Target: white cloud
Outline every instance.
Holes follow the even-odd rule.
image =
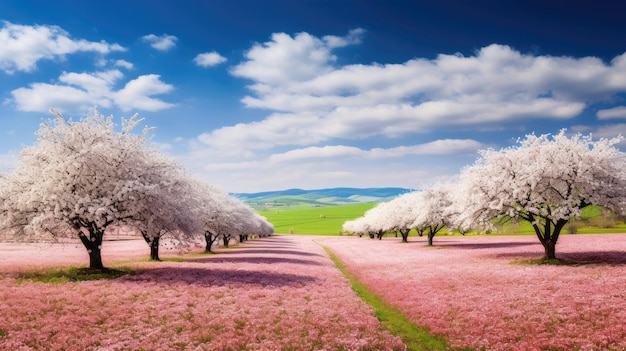
[[[594,139],[605,138],[614,138],[620,135],[626,136],[626,123],[618,123],[616,124],[610,124],[598,126],[582,125],[574,126],[568,130],[570,130],[575,133],[590,134],[592,135]],[[626,141],[625,141],[620,144],[626,144]]]
[[[125,111],[136,110],[157,111],[171,107],[174,105],[152,97],[156,95],[165,94],[171,91],[174,87],[161,81],[159,75],[143,75],[127,82],[123,88],[115,90],[116,86],[124,76],[119,70],[110,70],[91,73],[84,73],[64,72],[59,78],[57,84],[41,83],[33,83],[28,87],[19,88],[12,91],[12,99],[19,111],[46,112],[51,106],[61,111],[80,111],[96,105],[106,108],[116,106]]]
[[[118,44],[110,44],[104,41],[94,42],[83,39],[72,39],[67,32],[57,26],[35,25],[37,26],[19,25],[4,21],[0,31],[0,69],[11,75],[15,71],[30,72],[36,68],[37,62],[44,59],[48,60],[63,59],[66,55],[81,52],[94,52],[100,54],[107,54],[113,51],[123,51],[127,50]]]
[[[310,147],[290,150],[286,152],[272,155],[268,160],[272,162],[280,162],[309,159],[332,159],[347,158],[374,159],[397,158],[412,155],[437,155],[450,154],[469,153],[476,154],[477,150],[481,147],[481,143],[477,141],[468,139],[444,139],[418,145],[401,146],[390,148],[375,148],[368,150],[364,150],[356,147],[341,145],[329,145],[321,147]]]
[[[217,65],[227,61],[227,59],[218,53],[214,51],[210,52],[199,54],[194,58],[194,62],[199,66],[204,67],[209,67]]]
[[[281,154],[275,154],[270,157],[270,161],[280,162],[315,158],[316,159],[330,158],[334,159],[348,157],[363,157],[367,152],[356,147],[340,145],[334,146],[312,147],[298,149],[294,149]]]
[[[446,180],[450,178],[450,174],[456,174],[462,165],[468,164],[475,158],[477,142],[453,139],[452,143],[466,144],[460,152],[453,152],[454,147],[449,149],[447,154],[458,160],[458,164],[446,165],[432,161],[431,157],[440,157],[442,151],[437,145],[441,143],[446,144],[451,141],[443,140],[425,144],[385,149],[374,149],[366,150],[355,147],[341,145],[321,147],[310,147],[288,151],[250,160],[230,158],[199,150],[195,157],[182,160],[192,171],[206,175],[207,180],[220,185],[229,191],[239,192],[294,188],[304,188],[308,189],[341,186],[362,187],[401,186],[411,188],[418,188],[422,185],[439,179]]]
[[[626,118],[626,106],[618,106],[620,107],[616,107],[608,109],[600,110],[597,112],[597,116],[599,120],[613,119]]]
[[[530,119],[569,119],[579,115],[590,103],[611,97],[626,90],[626,54],[616,57],[609,65],[594,57],[573,58],[522,54],[508,46],[493,44],[480,49],[472,56],[442,54],[433,59],[415,58],[401,64],[360,64],[336,66],[336,58],[332,51],[336,47],[360,43],[363,30],[354,30],[344,37],[325,36],[320,39],[307,33],[300,33],[292,37],[284,33],[273,34],[269,42],[254,45],[245,55],[246,60],[232,69],[232,75],[252,80],[250,87],[252,94],[241,99],[246,106],[277,111],[261,121],[222,128],[201,136],[199,140],[210,146],[228,145],[230,152],[236,152],[233,148],[265,149],[278,145],[301,145],[314,144],[335,138],[358,139],[379,136],[391,138],[440,130],[467,128],[495,129],[513,123],[521,124]],[[623,109],[600,112],[602,117],[622,115]]]
[[[276,33],[272,35],[272,41],[261,44],[255,44],[246,54],[247,61],[235,66],[232,71],[233,75],[256,81],[259,86],[253,84],[252,89],[263,89],[268,85],[274,86],[292,82],[303,81],[313,79],[321,74],[328,73],[333,70],[332,64],[337,58],[330,52],[334,48],[358,43],[363,30],[354,30],[349,33],[347,37],[342,38],[333,36],[328,36],[321,39],[304,32],[300,33],[293,37],[285,33]]]
[[[142,37],[142,41],[149,43],[151,47],[157,50],[165,52],[171,49],[176,46],[176,41],[179,39],[175,36],[164,34],[162,36],[158,36],[154,34],[150,34]]]
[[[115,66],[124,68],[128,70],[129,70],[133,69],[134,65],[130,62],[125,60],[119,59],[115,61]]]
[[[156,111],[173,107],[174,105],[149,96],[168,93],[173,90],[173,86],[162,82],[159,75],[151,74],[149,75],[143,75],[135,79],[130,81],[121,89],[114,94],[115,103],[124,111],[129,111],[135,109],[151,111]]]

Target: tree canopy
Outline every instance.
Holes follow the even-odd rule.
[[[15,237],[41,241],[46,236],[54,238],[78,236],[89,254],[90,268],[103,269],[101,249],[106,229],[112,225],[130,225],[140,232],[153,249],[157,250],[160,237],[168,233],[179,240],[192,237],[207,227],[200,215],[206,212],[225,221],[221,225],[233,227],[232,231],[257,230],[252,221],[264,221],[251,213],[245,205],[228,196],[209,197],[212,190],[208,185],[201,198],[194,193],[198,188],[176,163],[158,152],[149,142],[150,128],[143,128],[138,134],[134,131],[142,121],[135,116],[122,120],[121,127],[117,129],[112,117],[104,117],[95,108],[92,113],[77,121],[68,120],[54,110],[54,120],[41,122],[37,142],[21,151],[15,171],[2,176],[2,207],[0,224]],[[263,223],[264,233],[274,229],[270,225]]]
[[[593,140],[591,135],[574,134],[570,136],[563,130],[555,135],[528,135],[523,139],[518,140],[518,145],[498,150],[489,149],[480,151],[480,156],[474,164],[462,170],[457,183],[436,184],[416,192],[401,196],[387,203],[380,204],[360,218],[345,223],[343,229],[348,232],[361,233],[413,228],[420,234],[427,229],[431,246],[433,234],[445,226],[465,232],[472,228],[481,230],[494,229],[493,222],[496,218],[506,218],[529,221],[545,250],[544,259],[555,259],[555,246],[562,229],[570,219],[581,215],[582,209],[590,205],[598,205],[622,215],[626,213],[626,155],[615,147],[623,138]]]

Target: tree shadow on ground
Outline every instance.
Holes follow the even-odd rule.
[[[265,264],[270,264],[289,263],[293,264],[316,265],[322,265],[318,262],[309,260],[291,258],[279,257],[232,257],[235,255],[228,255],[228,257],[221,255],[216,255],[207,257],[188,260],[189,262],[208,263],[222,263],[226,262],[233,263],[242,263]]]
[[[621,265],[626,265],[626,252],[622,251],[598,251],[576,252],[569,253],[567,252],[560,253],[557,251],[557,256],[558,258],[582,264],[598,264]]]
[[[160,268],[138,269],[134,275],[128,275],[120,278],[120,281],[130,281],[139,283],[144,282],[168,284],[177,284],[175,283],[205,286],[221,286],[232,285],[236,286],[249,285],[264,287],[302,287],[306,285],[315,283],[317,279],[311,276],[282,273],[255,271],[243,270],[209,269],[182,267],[162,267]]]
[[[509,248],[525,246],[541,246],[540,242],[508,242],[486,243],[460,243],[442,242],[438,242],[437,246],[450,248],[473,249],[484,249],[505,248]]]
[[[278,243],[275,245],[265,245],[265,243],[259,245],[249,241],[246,241],[242,243],[237,244],[239,245],[228,249],[248,248],[263,249],[297,249],[297,245],[286,245],[282,243]]]
[[[319,254],[293,250],[268,249],[267,250],[251,249],[238,247],[238,248],[216,250],[215,254],[216,253],[220,255],[223,254],[227,254],[231,255],[238,254],[266,254],[289,255],[314,256],[321,256]]]
[[[556,257],[561,260],[567,261],[567,265],[577,266],[578,265],[626,265],[626,252],[622,251],[599,251],[577,252],[559,252],[557,249]],[[540,251],[528,252],[522,252],[500,253],[492,255],[491,257],[511,260],[524,260],[541,259],[543,251],[539,250]]]

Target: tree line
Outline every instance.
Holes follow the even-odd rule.
[[[266,236],[273,234],[273,226],[246,204],[217,187],[189,174],[171,158],[158,151],[150,142],[152,128],[145,127],[137,132],[138,126],[144,121],[135,115],[127,119],[122,118],[120,127],[116,125],[111,116],[105,117],[95,109],[84,118],[74,121],[53,110],[54,118],[41,123],[36,142],[20,151],[15,169],[0,176],[0,227],[4,237],[12,240],[37,241],[70,237],[78,237],[89,254],[89,268],[101,270],[105,269],[102,262],[102,243],[108,228],[115,226],[129,226],[141,234],[149,245],[152,259],[159,260],[159,246],[162,240],[179,245],[187,245],[199,239],[205,242],[207,252],[220,239],[227,246],[230,240],[245,240],[248,235]]]
[[[444,227],[464,233],[471,230],[484,231],[496,230],[494,224],[497,219],[529,221],[544,249],[544,259],[556,259],[556,245],[561,231],[569,220],[580,216],[583,208],[592,205],[601,206],[621,216],[626,215],[626,155],[615,146],[624,139],[620,137],[594,140],[591,135],[574,134],[567,136],[565,129],[554,135],[528,135],[513,146],[499,150],[490,149],[482,150],[479,157],[474,164],[463,169],[455,182],[431,185],[422,190],[404,194],[390,201],[379,204],[357,219],[345,222],[342,228],[344,232],[381,238],[388,231],[398,232],[406,242],[410,230],[414,228],[420,236],[426,234],[428,238],[428,244],[432,246],[434,236]]]

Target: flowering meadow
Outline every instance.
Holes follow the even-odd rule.
[[[348,271],[355,275],[377,295],[402,311],[413,323],[429,327],[431,332],[447,339],[450,346],[478,350],[607,350],[626,351],[626,235],[620,234],[602,235],[562,235],[558,243],[558,258],[579,262],[573,265],[533,265],[522,262],[542,256],[543,248],[535,236],[441,236],[433,247],[427,247],[425,238],[410,238],[409,243],[401,243],[400,238],[386,238],[380,240],[352,237],[324,237],[315,240],[338,256]]]
[[[162,252],[163,263],[139,260],[149,255],[149,248],[144,241],[104,241],[103,258],[105,266],[114,268],[122,266],[132,268],[137,273],[110,280],[50,283],[36,282],[20,278],[21,272],[48,267],[79,266],[88,262],[88,256],[81,244],[39,244],[33,245],[0,243],[0,350],[406,350],[402,341],[382,328],[370,307],[351,290],[349,282],[334,265],[321,246],[315,243],[311,237],[274,236],[248,241],[230,249],[218,248],[216,254]]]

